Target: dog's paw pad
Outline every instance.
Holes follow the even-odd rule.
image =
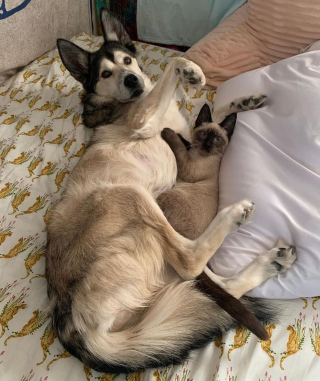
[[[255,208],[254,203],[250,200],[246,199],[236,204],[230,206],[224,209],[219,214],[228,221],[228,226],[229,224],[230,231],[235,231],[241,226],[251,221],[254,214]]]
[[[268,265],[268,271],[270,271],[275,275],[286,271],[291,268],[297,257],[296,250],[294,246],[289,245],[285,244],[282,240],[279,240],[277,246],[266,254],[264,255],[266,262]]]
[[[235,223],[236,223],[237,228],[244,224],[248,223],[252,218],[255,210],[254,203],[250,200],[244,200],[235,206],[235,210],[241,214],[240,218],[236,219]]]
[[[182,84],[186,85],[190,85],[194,87],[201,87],[205,85],[205,77],[200,67],[196,64],[183,58],[179,57],[176,61],[176,66],[175,71],[177,75],[179,75],[180,81],[181,79]]]
[[[241,97],[230,103],[230,108],[231,108],[244,111],[253,110],[259,107],[264,103],[267,98],[268,97],[264,94],[257,94],[259,95],[254,95],[246,97]]]

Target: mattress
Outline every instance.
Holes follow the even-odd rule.
[[[69,74],[63,65],[56,49],[36,60],[17,76],[0,88],[0,181],[1,217],[0,226],[0,381],[71,381],[75,380],[92,381],[140,381],[247,381],[314,381],[319,379],[320,369],[320,330],[319,323],[320,297],[292,300],[287,302],[282,323],[276,325],[271,322],[265,327],[272,338],[266,342],[261,342],[243,327],[222,337],[218,338],[204,349],[194,352],[190,359],[180,366],[171,366],[128,375],[114,375],[97,373],[85,366],[63,349],[45,311],[48,302],[44,272],[45,264],[46,224],[51,208],[59,199],[69,173],[81,157],[91,134],[84,128],[81,118],[81,105],[82,87]],[[182,53],[146,44],[136,43],[139,62],[149,74],[154,83],[158,80],[171,58]],[[179,86],[175,95],[177,106],[191,125],[204,101],[213,106],[215,91],[197,91]],[[81,33],[72,40],[88,50],[93,50],[100,46],[102,39]]]

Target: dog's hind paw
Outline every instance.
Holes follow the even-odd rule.
[[[269,275],[270,277],[286,271],[291,268],[297,257],[296,251],[295,247],[287,244],[283,240],[279,240],[275,248],[257,258],[258,261],[264,264],[265,270]]]
[[[238,229],[240,226],[250,222],[254,214],[255,209],[254,204],[252,201],[245,199],[238,203],[225,208],[218,214],[223,220],[224,223],[227,223],[229,232],[232,232]]]

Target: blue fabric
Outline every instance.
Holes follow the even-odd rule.
[[[28,5],[31,0],[25,0],[21,1],[21,3],[15,7],[11,9],[7,9],[6,6],[5,0],[2,0],[2,2],[0,5],[0,20],[3,19],[7,18],[16,13],[17,12],[21,11],[23,9]]]
[[[229,16],[239,8],[247,2],[247,0],[234,0],[233,3],[233,5],[229,7],[228,11],[225,14],[221,19],[219,23],[220,24],[222,22]]]
[[[246,0],[155,0],[138,0],[137,19],[138,36],[140,40],[165,44],[191,46],[207,34],[232,13],[246,2]]]

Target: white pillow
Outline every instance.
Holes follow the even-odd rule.
[[[269,280],[249,293],[248,295],[257,297],[286,299],[320,295],[320,52],[311,52],[290,58],[267,67],[243,74],[228,81],[219,88],[215,103],[215,109],[239,96],[264,92],[269,97],[264,108],[238,114],[237,125],[229,146],[222,161],[220,176],[220,209],[245,198],[250,198],[256,202],[256,213],[251,224],[244,226],[235,233],[229,235],[209,262],[216,273],[223,276],[230,276],[236,273],[261,253],[272,248],[280,237],[296,246],[298,257],[293,267],[285,274]]]

